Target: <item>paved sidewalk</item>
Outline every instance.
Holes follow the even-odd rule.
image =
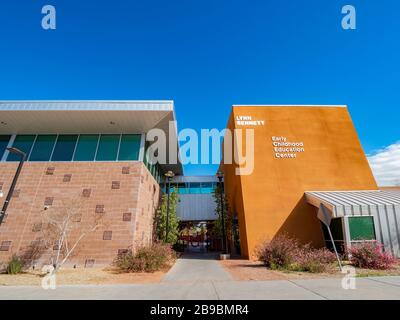
[[[217,260],[217,254],[213,253],[206,254],[186,254],[176,262],[163,279],[163,282],[171,282],[176,283],[180,282],[211,281],[227,281],[232,280],[231,276],[221,265]]]
[[[282,280],[266,281],[234,281],[230,280],[218,281],[212,280],[175,283],[167,281],[156,284],[126,285],[116,285],[98,286],[92,285],[60,286],[55,290],[44,290],[39,287],[0,287],[0,300],[17,299],[32,299],[36,300],[47,299],[92,299],[155,300],[159,299],[172,300],[198,299],[223,300],[231,299],[240,300],[305,300],[340,299],[346,300],[357,299],[371,299],[400,300],[400,277],[385,277],[357,278],[357,288],[353,290],[345,290],[341,288],[341,279],[336,278],[332,279],[297,280],[293,281]]]
[[[86,285],[60,286],[53,290],[45,290],[40,287],[14,286],[0,286],[0,300],[17,299],[32,299],[36,300],[47,299],[78,299],[82,300],[95,299],[102,300],[111,299],[134,300],[183,300],[187,299],[212,300],[291,300],[360,299],[371,299],[400,300],[400,276],[386,277],[356,278],[356,290],[344,290],[341,285],[342,278],[335,278],[299,280],[247,281],[234,281],[229,273],[224,270],[213,255],[196,256],[186,255],[173,266],[160,283],[150,284],[124,285]]]

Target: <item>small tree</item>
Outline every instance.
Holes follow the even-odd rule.
[[[81,222],[83,200],[80,196],[76,198],[62,201],[60,206],[52,206],[42,212],[42,241],[46,243],[46,247],[52,249],[51,262],[55,268],[54,272],[58,271],[65,262],[71,257],[82,240],[89,234],[94,232],[103,225],[104,212],[98,213],[94,213],[90,216],[85,216],[85,222]]]
[[[179,220],[177,216],[177,205],[179,198],[176,190],[170,193],[169,213],[168,218],[168,238],[165,242],[166,231],[167,209],[168,194],[163,194],[161,204],[156,217],[156,231],[158,239],[164,242],[171,244],[175,244],[177,241],[179,233]]]
[[[215,235],[223,237],[222,236],[222,225],[221,206],[223,203],[224,215],[225,231],[228,239],[230,239],[231,232],[232,228],[232,218],[230,214],[229,213],[229,204],[227,196],[225,195],[222,200],[223,201],[221,204],[221,194],[222,190],[220,185],[218,185],[218,186],[214,188],[213,194],[214,200],[216,204],[216,208],[215,211],[218,216],[218,218],[214,223],[213,231]]]

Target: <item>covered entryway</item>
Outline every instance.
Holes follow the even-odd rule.
[[[377,241],[383,244],[385,251],[389,251],[395,256],[400,257],[400,191],[389,191],[374,190],[370,191],[337,191],[315,192],[305,192],[307,202],[317,208],[322,204],[327,208],[332,216],[334,229],[343,229],[343,239],[340,239],[340,232],[334,237],[334,241],[342,241],[346,247],[361,241]]]

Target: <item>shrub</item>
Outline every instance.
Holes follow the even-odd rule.
[[[124,272],[154,272],[159,270],[165,267],[170,263],[176,258],[176,254],[171,248],[171,246],[159,243],[155,243],[150,246],[144,247],[139,248],[135,254],[131,252],[118,256],[114,262],[117,268]]]
[[[326,249],[314,249],[309,246],[311,245],[300,245],[296,239],[292,238],[285,234],[275,237],[273,240],[265,242],[257,248],[257,253],[259,260],[263,262],[265,266],[271,269],[284,269],[292,271],[300,271],[316,273],[326,272],[336,260],[335,254]]]
[[[15,275],[16,274],[22,273],[23,269],[23,263],[20,258],[16,255],[13,255],[9,261],[8,262],[6,268],[6,273]]]
[[[273,269],[282,269],[289,268],[290,265],[295,262],[295,260],[299,246],[297,240],[289,237],[285,234],[279,235],[272,240],[265,242],[258,248],[257,252],[259,260],[263,262],[266,267]]]
[[[383,251],[383,246],[376,242],[362,242],[352,247],[348,250],[348,254],[350,259],[350,262],[356,267],[371,269],[375,269],[384,270],[392,268],[395,263],[396,263],[396,259],[391,255]]]
[[[315,273],[320,273],[328,271],[336,260],[336,257],[334,253],[325,248],[321,249],[312,249],[308,245],[303,247],[299,250],[297,255],[295,259],[295,263],[290,268],[295,271],[301,271]]]

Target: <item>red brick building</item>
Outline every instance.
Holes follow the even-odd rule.
[[[43,210],[56,210],[79,203],[79,224],[86,228],[95,214],[103,214],[103,220],[95,231],[87,234],[79,244],[69,262],[78,266],[108,265],[119,253],[151,243],[153,236],[153,219],[160,200],[160,182],[164,172],[172,169],[177,175],[182,174],[181,164],[174,165],[150,164],[146,156],[146,134],[150,129],[159,128],[169,134],[170,121],[175,121],[172,101],[48,101],[22,102],[0,102],[0,188],[1,192],[0,205],[4,202],[18,165],[18,157],[8,151],[6,147],[15,147],[25,152],[27,156],[3,222],[0,226],[0,262],[5,262],[14,254],[23,252],[41,238],[42,218]],[[48,263],[52,252],[58,247],[55,243],[53,248],[49,248],[34,264]],[[81,234],[76,230],[77,237]]]

